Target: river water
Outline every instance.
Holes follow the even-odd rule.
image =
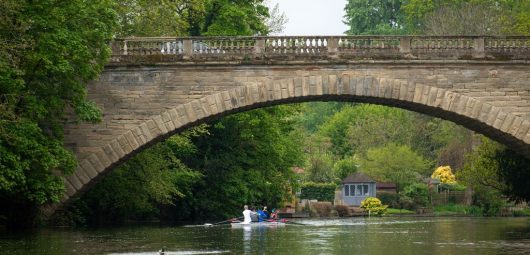
[[[170,227],[150,226],[136,226],[90,229],[42,229],[27,233],[14,233],[0,232],[0,254],[44,254],[48,255],[63,254],[159,254],[159,250],[165,248],[165,254],[327,254],[491,254],[530,254],[530,218],[468,218],[388,217],[383,218],[355,218],[320,220],[303,220],[283,226],[269,227],[233,228],[228,225],[219,225],[208,227],[202,225]]]

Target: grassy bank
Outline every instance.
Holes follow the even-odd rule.
[[[389,215],[399,215],[408,214],[406,215],[412,214],[416,214],[416,212],[409,210],[405,209],[387,208],[386,214]]]

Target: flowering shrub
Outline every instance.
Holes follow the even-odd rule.
[[[379,199],[374,197],[368,197],[362,201],[360,207],[368,211],[372,214],[378,215],[380,216],[386,213],[387,205],[383,205]]]
[[[450,166],[440,166],[435,170],[431,176],[431,178],[438,179],[439,179],[441,183],[448,184],[454,184],[456,183],[456,179],[454,174],[452,172]]]

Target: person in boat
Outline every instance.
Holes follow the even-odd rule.
[[[253,206],[252,209],[250,213],[251,221],[254,222],[259,222],[259,220],[258,213],[257,213],[255,208]]]
[[[247,205],[244,205],[244,209],[243,214],[244,219],[242,223],[245,224],[251,224],[249,223],[253,220],[251,220],[251,213],[253,213],[249,210]]]
[[[264,219],[268,219],[270,218],[270,214],[267,209],[267,206],[264,206],[263,211],[264,215],[265,215]]]
[[[261,222],[268,218],[268,216],[263,210],[259,209],[258,210],[257,212],[258,216],[258,221]],[[264,207],[264,210],[266,210],[266,207]]]
[[[276,209],[272,209],[270,217],[271,220],[277,220],[278,218],[277,210]]]

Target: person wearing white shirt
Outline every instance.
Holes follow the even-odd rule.
[[[244,205],[244,209],[243,214],[244,219],[242,223],[243,224],[250,224],[251,222],[251,211],[249,210],[247,205]]]

